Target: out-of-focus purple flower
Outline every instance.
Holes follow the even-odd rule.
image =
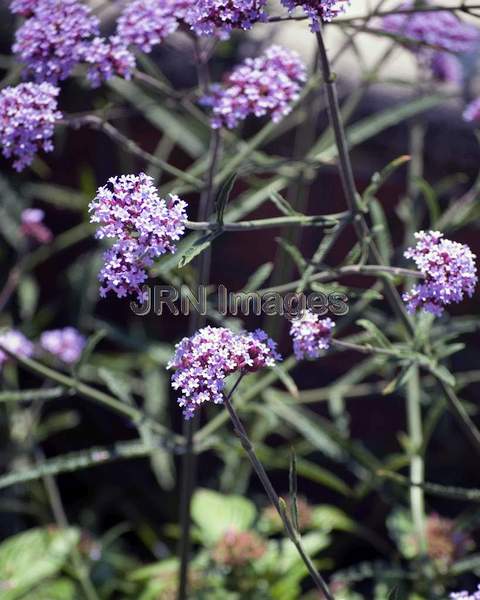
[[[80,51],[80,57],[83,62],[90,66],[87,77],[93,87],[98,87],[104,82],[116,75],[130,80],[136,63],[134,55],[128,49],[124,42],[117,36],[113,36],[108,39],[97,37],[83,45]]]
[[[23,236],[34,239],[36,241],[41,244],[49,243],[52,239],[53,235],[49,228],[44,225],[43,221],[45,214],[43,210],[30,208],[22,211],[21,218],[21,232]]]
[[[472,50],[479,40],[479,31],[476,27],[464,23],[450,11],[420,11],[407,14],[393,14],[386,16],[383,20],[383,26],[384,30],[393,34],[397,34],[405,38],[407,44],[409,39],[415,43],[410,47],[415,51],[419,51],[422,47],[414,42],[419,42],[439,49],[457,53],[467,52]],[[399,8],[403,9],[415,9],[413,2],[405,2]]]
[[[48,83],[37,84],[31,83],[25,83],[14,87],[6,87],[0,93],[0,143],[3,155],[7,158],[14,157],[14,168],[20,171],[32,162],[37,151],[41,150],[48,152],[53,150],[52,138],[56,121],[63,117],[57,109],[57,97],[59,93],[59,89]]]
[[[18,356],[27,358],[32,356],[34,352],[34,346],[21,332],[12,329],[0,333],[0,347],[2,346],[14,354]],[[9,360],[9,356],[0,349],[0,367]]]
[[[347,9],[350,3],[350,0],[281,0],[282,4],[291,12],[297,7],[301,7],[311,20],[310,28],[314,32],[318,32],[322,22],[329,22]]]
[[[185,19],[190,25],[192,29],[197,35],[216,36],[221,39],[227,39],[233,29],[249,30],[255,22],[261,22],[266,20],[265,5],[266,7],[266,0],[199,0],[191,5],[190,9],[187,13]]]
[[[318,315],[309,310],[305,310],[300,317],[292,320],[290,332],[293,342],[294,353],[297,359],[301,360],[305,358],[315,359],[319,357],[322,350],[326,350],[330,347],[333,329],[336,324],[329,318],[320,319]]]
[[[186,419],[192,418],[199,407],[205,402],[222,403],[225,378],[235,372],[254,372],[268,366],[274,366],[275,362],[282,359],[276,351],[276,344],[262,331],[235,333],[225,328],[216,328],[208,326],[199,330],[190,338],[185,338],[177,344],[175,354],[166,368],[175,370],[172,379],[172,387],[182,393],[177,403],[183,408],[183,414]]]
[[[439,51],[432,54],[429,61],[429,65],[433,78],[441,82],[456,84],[461,84],[463,77],[463,71],[461,63],[456,56],[449,53]]]
[[[463,119],[468,122],[475,122],[480,121],[480,98],[477,98],[468,104],[463,113]]]
[[[451,600],[480,600],[480,586],[479,584],[477,591],[470,593],[467,591],[463,591],[451,593],[449,597],[450,599]]]
[[[40,337],[40,345],[43,350],[54,356],[66,364],[73,364],[79,361],[86,344],[86,339],[78,330],[72,327],[66,327],[62,329],[52,330],[43,332]]]
[[[161,43],[178,28],[178,14],[176,14],[174,2],[165,0],[135,0],[126,6],[119,18],[117,22],[117,36],[124,44],[135,46],[147,53],[151,51],[154,46]],[[179,14],[183,14],[181,6]]]
[[[248,58],[228,75],[222,84],[212,86],[210,94],[202,99],[202,104],[211,108],[213,113],[212,122],[212,127],[217,128],[224,126],[230,128],[236,127],[240,121],[251,115],[258,117],[269,114],[273,121],[277,122],[291,111],[291,104],[298,98],[302,82],[306,80],[306,72],[305,67],[296,53],[276,45],[267,49],[264,54],[257,58]]]
[[[105,296],[110,290],[115,292],[119,298],[135,292],[142,303],[144,296],[139,286],[147,279],[146,269],[153,264],[155,259],[167,252],[174,253],[176,249],[175,242],[184,234],[186,217],[186,204],[175,195],[170,195],[168,199],[160,199],[151,177],[141,172],[140,176],[128,175],[109,178],[109,185],[99,188],[96,196],[89,206],[91,222],[101,224],[96,234],[97,239],[110,238],[117,240],[111,249],[107,250],[104,256],[105,264],[99,276],[103,284],[100,290],[101,295]]]
[[[74,0],[39,0],[33,15],[17,30],[13,47],[13,51],[25,65],[26,72],[39,82],[47,81],[51,83],[55,83],[68,77],[74,68],[80,62],[84,42],[99,34],[99,23],[88,6]]]
[[[414,234],[417,241],[416,247],[408,248],[404,255],[407,258],[413,259],[417,266],[424,276],[424,281],[416,286],[410,291],[403,294],[409,312],[413,313],[419,308],[438,316],[443,313],[445,305],[462,302],[465,295],[472,297],[477,281],[476,257],[466,245],[443,238],[443,234],[437,231],[421,231]]]
[[[10,4],[10,11],[15,14],[20,14],[23,16],[31,16],[35,11],[39,3],[39,0],[13,0]]]

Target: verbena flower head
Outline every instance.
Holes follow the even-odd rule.
[[[24,16],[31,16],[34,12],[39,3],[39,0],[13,0],[10,4],[10,11],[15,14],[20,14]]]
[[[267,542],[254,531],[239,531],[232,528],[225,532],[212,550],[212,557],[215,562],[220,565],[232,567],[240,567],[248,565],[261,558],[267,552]]]
[[[408,13],[387,15],[383,20],[383,28],[388,32],[399,35],[405,38],[444,50],[457,53],[467,52],[473,49],[479,40],[479,30],[473,26],[462,22],[450,11],[433,11],[423,12]],[[401,5],[401,9],[410,9],[414,10],[415,6],[412,2],[407,2]],[[415,52],[422,51],[422,46],[414,43],[410,46]]]
[[[451,600],[480,600],[480,584],[477,589],[477,590],[472,593],[466,592],[468,591],[463,591],[451,593],[449,597],[450,599]]]
[[[86,344],[86,339],[78,330],[72,327],[66,327],[61,329],[46,331],[41,334],[40,341],[40,345],[43,350],[54,356],[66,364],[73,364],[79,361]]]
[[[408,248],[404,255],[407,258],[413,259],[417,267],[424,276],[424,281],[402,296],[410,313],[413,313],[419,308],[438,316],[443,313],[445,305],[461,302],[465,295],[472,297],[477,281],[477,270],[475,264],[475,256],[468,246],[443,238],[443,234],[437,231],[421,231],[414,234],[417,241],[416,247]]]
[[[318,32],[322,22],[329,22],[348,8],[350,1],[348,0],[281,0],[282,4],[291,12],[297,7],[301,7],[311,20],[311,24],[310,27],[313,32]]]
[[[254,372],[268,366],[272,366],[281,358],[276,349],[276,344],[262,331],[235,333],[225,328],[216,328],[208,326],[199,330],[190,338],[186,337],[177,344],[175,353],[167,368],[176,370],[172,377],[172,387],[181,393],[178,403],[183,409],[183,414],[186,419],[192,418],[199,407],[205,402],[223,403],[223,391],[226,377],[236,372]]]
[[[452,519],[444,518],[435,513],[427,516],[425,530],[427,545],[427,552],[430,558],[438,563],[442,568],[447,567],[464,556],[470,550],[474,547],[473,540],[468,535],[457,528],[455,523]]]
[[[126,175],[109,178],[109,184],[98,189],[96,196],[89,206],[92,222],[100,225],[96,235],[97,239],[108,238],[116,239],[115,245],[104,253],[105,264],[99,276],[103,283],[100,292],[103,297],[111,290],[120,298],[135,292],[142,303],[144,296],[139,286],[147,279],[146,269],[153,264],[153,260],[167,252],[174,253],[176,249],[175,242],[184,234],[186,217],[186,204],[173,194],[166,200],[160,198],[151,178],[142,172],[140,175]]]
[[[124,44],[135,46],[147,53],[151,51],[154,46],[160,44],[172,33],[178,28],[178,22],[173,1],[168,2],[165,0],[135,0],[126,6],[119,18],[117,22],[117,35]]]
[[[217,128],[224,126],[228,128],[235,128],[240,121],[251,115],[258,117],[270,115],[273,121],[277,122],[291,111],[291,104],[298,98],[302,83],[306,78],[306,72],[305,67],[296,53],[276,45],[267,49],[264,54],[257,58],[248,58],[228,75],[223,83],[212,87],[209,95],[201,100],[204,105],[211,107],[213,113],[212,122],[212,127]]]
[[[13,87],[6,87],[0,93],[0,143],[3,155],[7,158],[14,157],[14,168],[19,171],[32,162],[37,151],[41,150],[48,152],[53,150],[52,140],[55,124],[63,116],[57,109],[57,97],[59,93],[59,89],[48,83],[37,84],[31,83],[26,83]]]
[[[293,342],[294,354],[298,360],[306,358],[314,359],[319,357],[322,350],[326,350],[330,347],[333,329],[336,324],[329,318],[320,319],[318,315],[309,310],[305,310],[300,317],[292,320],[290,332]]]
[[[441,82],[456,84],[461,84],[463,77],[463,71],[461,63],[456,56],[446,52],[434,52],[431,56],[428,65],[434,79]]]
[[[37,81],[46,81],[54,83],[67,78],[81,59],[83,44],[93,36],[98,35],[99,22],[97,18],[92,15],[89,7],[75,0],[39,0],[33,16],[27,19],[23,25],[17,30],[13,50],[25,65],[26,72]]]
[[[1,350],[1,345],[14,354],[21,357],[31,357],[34,352],[34,346],[21,332],[12,329],[0,333],[0,367],[9,360],[9,356]]]
[[[21,232],[23,236],[33,239],[41,244],[51,242],[53,235],[49,228],[44,225],[43,221],[45,214],[43,210],[31,208],[22,211],[21,218]]]
[[[480,121],[480,98],[477,98],[467,105],[467,106],[463,113],[463,119],[468,122],[475,122]]]
[[[265,5],[266,7],[266,0],[199,0],[198,2],[192,3],[191,8],[186,15],[186,20],[197,35],[216,36],[222,39],[227,39],[233,29],[249,30],[255,22],[266,21]]]
[[[126,45],[119,36],[113,36],[108,39],[97,37],[82,46],[79,54],[82,61],[89,65],[87,77],[93,87],[98,87],[105,81],[110,80],[115,74],[128,80],[131,79],[136,63],[134,55],[128,49]]]

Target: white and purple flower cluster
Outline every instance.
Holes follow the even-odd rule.
[[[202,103],[212,109],[212,127],[217,128],[224,126],[228,128],[233,128],[250,115],[258,117],[270,114],[273,121],[277,122],[291,111],[291,104],[298,99],[301,85],[306,80],[306,73],[305,66],[295,52],[288,50],[277,45],[273,45],[266,50],[264,54],[256,58],[248,58],[228,75],[222,84],[212,86],[209,95],[202,99]]]
[[[17,30],[13,50],[24,64],[26,73],[39,83],[45,81],[55,84],[67,78],[78,64],[85,63],[90,67],[87,76],[93,86],[98,86],[103,81],[116,74],[129,79],[135,66],[135,59],[128,49],[126,43],[116,35],[109,39],[99,37],[99,20],[92,13],[90,7],[76,0],[38,0],[34,2],[13,3],[11,9],[28,16],[23,25]]]
[[[450,599],[451,600],[480,600],[480,584],[477,589],[477,591],[472,592],[474,593],[470,593],[467,591],[463,591],[451,593],[449,597]]]
[[[333,329],[335,325],[332,319],[327,317],[322,319],[316,314],[309,310],[305,310],[298,318],[292,320],[290,331],[293,342],[294,353],[297,359],[301,360],[305,358],[314,359],[319,357],[322,350],[326,350],[330,347]]]
[[[79,361],[86,344],[86,339],[78,330],[72,327],[66,327],[62,329],[51,330],[43,332],[40,337],[40,347],[46,352],[57,358],[64,363],[70,365]]]
[[[26,358],[33,356],[34,352],[34,345],[19,331],[12,329],[0,333],[0,345],[14,354]],[[0,368],[9,360],[9,356],[0,349]]]
[[[273,365],[282,358],[276,351],[276,344],[262,331],[235,333],[225,328],[217,328],[208,326],[199,330],[190,338],[185,338],[177,344],[175,354],[167,368],[176,370],[172,377],[172,387],[182,393],[178,401],[186,419],[190,419],[204,402],[223,403],[223,391],[226,377],[236,372],[251,373]]]
[[[424,276],[424,281],[402,295],[409,311],[413,313],[419,308],[438,316],[443,313],[445,305],[462,302],[466,294],[469,298],[473,295],[478,278],[475,263],[476,257],[466,245],[443,238],[443,234],[437,231],[421,231],[414,234],[417,241],[416,246],[408,249],[404,254],[406,258],[413,259],[419,269]]]
[[[479,32],[476,27],[462,22],[451,11],[420,11],[418,12],[391,14],[383,19],[383,27],[385,31],[404,37],[404,42],[417,56],[420,62],[430,68],[433,76],[438,80],[457,84],[462,78],[461,64],[453,53],[458,54],[472,51],[480,40]],[[409,1],[402,4],[400,8],[414,11],[416,5]]]
[[[281,0],[282,4],[291,12],[297,7],[301,7],[309,18],[311,22],[310,27],[313,32],[318,32],[322,22],[329,22],[347,9],[350,3],[350,0]]]
[[[265,10],[266,0],[201,0],[191,4],[191,8],[187,12],[185,17],[192,30],[198,35],[215,36],[221,39],[228,39],[232,30],[235,29],[250,30],[255,22],[262,22],[266,20],[267,16]]]
[[[175,195],[171,195],[167,200],[160,199],[151,177],[141,172],[138,176],[130,175],[109,178],[109,185],[99,188],[96,196],[90,204],[91,222],[101,224],[96,234],[97,239],[108,238],[116,240],[112,248],[106,251],[104,255],[105,263],[98,278],[103,282],[100,292],[103,297],[111,290],[120,298],[132,293],[136,293],[139,301],[143,301],[144,295],[140,287],[148,277],[146,269],[153,264],[154,259],[168,252],[176,252],[175,243],[184,233],[186,217],[186,204]]]
[[[0,143],[3,155],[7,158],[14,157],[13,167],[19,171],[32,162],[36,152],[40,150],[48,152],[53,150],[52,138],[54,133],[55,123],[63,117],[57,109],[57,98],[59,89],[50,84],[45,82],[40,84],[30,83],[21,84],[15,87],[6,87],[0,93]]]

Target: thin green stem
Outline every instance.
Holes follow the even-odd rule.
[[[237,222],[231,223],[223,223],[220,228],[216,223],[203,221],[199,222],[187,221],[185,225],[187,229],[198,231],[204,231],[220,229],[224,231],[249,231],[280,227],[287,225],[296,225],[302,227],[327,226],[331,226],[341,220],[346,220],[349,216],[348,211],[335,214],[306,216],[308,215],[288,216]]]
[[[278,513],[283,523],[286,533],[295,546],[316,586],[327,600],[335,600],[329,589],[325,581],[314,565],[304,548],[299,534],[295,529],[287,512],[285,503],[277,494],[262,464],[258,458],[248,435],[231,401],[233,393],[239,384],[244,375],[240,375],[232,389],[224,401],[225,407],[232,422],[235,431],[255,471],[261,482],[270,501],[273,505]]]

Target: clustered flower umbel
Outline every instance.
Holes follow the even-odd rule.
[[[92,13],[90,7],[76,0],[38,0],[34,2],[13,2],[10,9],[28,17],[16,33],[13,49],[25,66],[25,73],[38,82],[47,81],[54,84],[67,78],[79,63],[84,63],[90,66],[87,76],[94,87],[116,74],[129,79],[135,66],[135,58],[127,48],[126,42],[116,35],[108,39],[99,37],[99,20]]]
[[[32,356],[34,353],[34,345],[19,331],[12,329],[0,333],[0,368],[9,360],[9,356],[1,350],[1,346],[18,356],[27,358]]]
[[[459,54],[472,51],[480,38],[478,28],[464,23],[449,11],[422,11],[409,14],[404,13],[387,15],[383,20],[383,27],[385,31],[402,36],[405,40],[405,45],[411,49],[417,56],[420,62],[430,68],[433,76],[439,80],[458,84],[462,76],[461,65],[456,56],[452,53]],[[406,2],[401,5],[401,9],[414,10],[416,6],[411,2]],[[409,44],[408,39],[414,42]]]
[[[267,544],[265,540],[254,531],[240,531],[232,528],[225,532],[212,550],[212,558],[217,564],[234,568],[243,567],[261,558],[267,552]]]
[[[479,584],[477,590],[472,593],[471,593],[467,591],[463,591],[451,593],[449,597],[450,599],[451,600],[480,600],[480,586]]]
[[[328,318],[321,319],[318,315],[309,310],[305,310],[298,318],[292,320],[290,331],[293,343],[294,354],[299,361],[304,358],[315,359],[319,357],[322,350],[326,350],[330,347],[333,329],[335,325],[332,319]]]
[[[306,70],[297,53],[276,45],[272,45],[262,55],[256,58],[248,58],[228,75],[222,84],[212,86],[209,95],[203,99],[201,103],[212,108],[212,127],[217,128],[224,126],[231,129],[237,126],[240,121],[251,115],[258,117],[269,114],[273,121],[277,122],[291,111],[291,105],[299,96],[301,85],[306,80]]]
[[[320,32],[321,22],[329,22],[347,9],[350,3],[350,0],[281,0],[282,4],[291,12],[297,7],[301,7],[304,11],[311,21],[310,26],[312,32]]]
[[[91,222],[101,224],[96,234],[97,239],[110,238],[116,240],[113,246],[104,253],[105,263],[99,275],[99,279],[103,284],[100,291],[102,298],[111,290],[121,298],[129,294],[136,294],[140,302],[145,298],[140,286],[148,279],[146,269],[152,265],[154,260],[167,252],[175,253],[175,242],[184,234],[186,217],[186,204],[175,195],[170,195],[168,199],[161,199],[153,183],[153,178],[141,172],[138,176],[126,175],[110,178],[108,185],[99,188],[96,196],[89,206]]]
[[[407,305],[408,310],[413,313],[419,308],[438,316],[443,313],[445,305],[462,302],[465,295],[472,297],[477,281],[477,270],[475,264],[476,257],[466,245],[443,238],[443,234],[437,231],[421,231],[414,234],[417,241],[416,247],[408,248],[404,255],[408,258],[413,259],[424,278],[423,282],[404,294],[403,298]]]
[[[19,171],[33,162],[35,153],[40,150],[47,152],[53,151],[52,139],[54,132],[55,123],[62,118],[62,114],[57,110],[57,98],[59,89],[50,84],[46,82],[40,84],[30,83],[24,83],[14,87],[6,87],[0,93],[0,143],[3,155],[7,158],[14,157],[13,167]]]
[[[64,363],[69,365],[74,364],[79,361],[86,344],[86,339],[78,330],[73,327],[66,327],[62,329],[51,330],[43,332],[40,337],[40,347],[46,352],[59,359]]]
[[[266,20],[267,16],[265,10],[266,0],[199,0],[198,2],[192,3],[191,8],[187,11],[185,19],[190,25],[192,30],[198,35],[215,36],[221,39],[227,39],[233,29],[249,30],[257,22],[262,22]]]
[[[264,331],[235,333],[226,328],[217,328],[208,326],[199,330],[190,338],[186,337],[177,344],[174,356],[166,368],[176,370],[172,377],[172,387],[182,393],[178,401],[186,419],[190,419],[204,402],[223,403],[223,391],[226,377],[236,372],[247,373],[255,372],[265,367],[271,367],[281,358],[276,349],[276,343],[271,340]]]

